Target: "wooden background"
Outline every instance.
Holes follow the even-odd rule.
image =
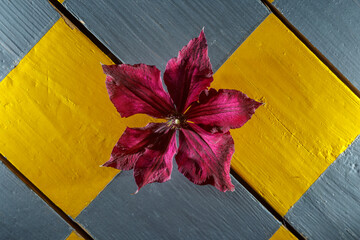
[[[0,1],[0,152],[3,156],[0,166],[0,239],[273,239],[360,239],[360,91],[360,4],[359,0],[275,1],[246,0],[148,1],[67,0],[63,2],[36,0],[21,3],[17,1]],[[232,131],[236,150],[232,160],[232,179],[236,192],[222,193],[212,187],[194,185],[174,169],[171,180],[167,183],[146,185],[137,195],[131,195],[137,189],[131,172],[122,172],[98,166],[108,160],[112,148],[125,128],[145,126],[152,118],[141,115],[122,120],[108,98],[100,63],[107,64],[122,62],[130,64],[141,63],[155,65],[163,72],[167,62],[191,39],[197,36],[203,27],[209,44],[209,55],[215,72],[212,87],[240,90],[252,98],[265,103],[244,127]]]

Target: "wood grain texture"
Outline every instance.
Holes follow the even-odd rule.
[[[289,21],[323,54],[329,59],[332,64],[342,72],[350,81],[354,86],[360,89],[360,35],[360,2],[357,0],[321,0],[313,1],[309,0],[299,1],[277,0],[273,3]]]
[[[105,86],[105,76],[102,72],[101,63],[108,64],[112,62],[84,36],[76,30],[71,30],[62,19],[57,22],[6,77],[0,84],[0,149],[13,165],[18,169],[58,206],[70,216],[75,217],[106,185],[118,172],[109,168],[98,167],[108,160],[113,146],[126,126],[137,126],[136,121],[143,127],[149,119],[145,117],[134,118],[130,120],[122,120],[110,101]]]
[[[250,0],[238,1],[234,0],[226,1],[217,0],[183,1],[172,0],[168,1],[157,0],[153,1],[143,0],[137,1],[127,0],[119,2],[115,0],[67,0],[65,5],[79,20],[83,21],[86,27],[96,36],[116,55],[126,64],[143,63],[156,66],[163,71],[168,60],[177,55],[178,51],[191,39],[198,35],[201,29],[205,26],[205,32],[209,45],[209,54],[214,70],[217,70],[228,57],[264,19],[268,14],[268,10],[258,1]]]
[[[0,161],[0,239],[8,240],[33,239],[65,239],[66,237],[72,230],[69,225],[50,208],[33,192],[19,179]]]
[[[5,0],[0,2],[0,82],[19,62],[22,58],[40,39],[50,28],[55,22],[59,18],[57,14],[47,1],[42,0],[26,1],[15,1]]]
[[[360,100],[273,15],[271,14],[245,41],[214,75],[214,82],[212,86],[216,88],[237,89],[247,94],[252,98],[266,103],[259,108],[251,120],[241,128],[232,131],[236,149],[232,162],[232,167],[283,216],[310,186],[325,170],[348,146],[360,132]]]
[[[283,226],[281,226],[270,239],[271,240],[296,240],[299,238],[297,238],[287,229]]]
[[[297,229],[310,239],[360,239],[360,160],[360,137],[358,137],[344,153],[340,155],[336,161],[329,167],[289,211],[286,217]]]
[[[121,172],[77,218],[78,222],[86,228],[95,239],[257,239],[269,239],[278,228],[280,224],[234,179],[231,179],[236,188],[235,192],[222,193],[210,186],[198,186],[193,184],[178,172],[175,165],[171,181],[160,184],[152,184],[145,186],[137,195],[130,195],[137,189],[131,172]]]

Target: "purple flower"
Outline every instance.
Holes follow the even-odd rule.
[[[104,72],[107,76],[106,85],[111,100],[122,117],[127,117],[139,113],[144,113],[156,118],[165,118],[168,122],[160,123],[150,123],[142,128],[127,128],[115,146],[111,154],[110,160],[103,165],[122,170],[129,170],[134,169],[134,175],[138,190],[147,184],[154,182],[165,182],[171,178],[172,162],[174,154],[178,166],[178,170],[192,182],[200,185],[211,184],[221,191],[234,190],[230,175],[230,163],[234,150],[234,143],[228,129],[238,128],[247,122],[258,107],[263,104],[249,98],[244,94],[238,91],[221,89],[218,91],[208,88],[213,80],[213,74],[211,64],[209,59],[206,39],[202,30],[198,38],[193,39],[179,52],[178,57],[169,60],[163,77],[169,93],[163,89],[160,72],[156,67],[143,64],[131,65],[124,64],[118,65],[103,65]],[[179,147],[176,146],[176,131],[179,131]]]

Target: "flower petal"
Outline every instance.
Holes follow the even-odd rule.
[[[171,177],[171,174],[173,165],[172,161],[173,157],[177,150],[176,145],[176,139],[175,130],[166,128],[166,131],[160,130],[162,136],[156,137],[152,141],[147,147],[145,151],[139,158],[135,165],[134,170],[134,175],[136,183],[138,187],[138,191],[147,184],[155,182],[160,182],[160,183],[168,181]]]
[[[154,66],[150,66],[143,64],[132,65],[122,64],[120,65],[103,65],[103,72],[107,75],[106,82],[106,86],[111,100],[122,117],[128,117],[137,113],[144,113],[154,117],[161,118],[166,117],[169,113],[174,111],[173,103],[168,93],[166,93],[163,89],[159,70]]]
[[[211,132],[227,132],[229,129],[238,128],[244,125],[251,117],[255,112],[255,111],[262,103],[256,101],[250,98],[242,92],[235,90],[231,90],[221,89],[217,91],[213,89],[202,91],[198,102],[194,103],[185,114],[188,120],[202,126],[206,129],[210,129]]]
[[[179,171],[191,181],[196,184],[200,185],[211,184],[221,191],[233,191],[234,187],[231,182],[230,173],[230,163],[232,155],[234,152],[234,142],[229,132],[225,133],[216,133],[212,134],[193,124],[189,123],[188,129],[181,129],[179,136],[179,147],[178,152],[175,158],[178,165]]]
[[[160,131],[166,126],[162,123],[149,123],[146,127],[140,128],[126,128],[126,129],[114,147],[111,154],[110,160],[106,162],[103,166],[115,168],[121,170],[129,170],[133,169],[136,162],[139,158],[145,152],[145,148],[149,146],[154,140],[162,136],[162,132],[165,130]]]
[[[177,58],[170,59],[166,66],[166,69],[164,75],[164,81],[179,113],[183,113],[193,101],[197,101],[200,93],[205,89],[211,85],[209,84],[213,81],[212,74],[213,74],[211,64],[208,55],[208,51],[206,39],[203,30],[202,30],[198,38],[193,39],[185,46],[182,49],[179,53]]]

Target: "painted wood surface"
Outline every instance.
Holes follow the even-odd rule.
[[[136,187],[131,172],[121,172],[76,219],[80,224],[86,228],[95,239],[258,239],[269,239],[279,227],[279,223],[233,178],[232,181],[236,188],[235,192],[222,193],[210,186],[196,186],[190,182],[176,170],[175,165],[171,181],[160,184],[152,184],[145,187],[137,195],[132,195]]]
[[[100,62],[110,64],[110,60],[84,36],[76,30],[71,30],[62,19],[57,22],[6,77],[0,84],[0,148],[4,156],[57,205],[70,216],[75,217],[106,185],[115,175],[118,171],[98,167],[107,160],[114,144],[124,129],[126,124],[131,126],[137,124],[121,121],[116,111],[109,100],[105,86],[105,76],[102,71]],[[147,119],[141,117],[140,122]]]
[[[299,238],[297,238],[287,229],[283,226],[281,226],[270,239],[271,240],[296,240]]]
[[[26,1],[13,1],[5,0],[0,2],[0,82],[19,62],[25,55],[40,39],[51,27],[59,17],[55,10],[49,5],[47,1],[42,0]]]
[[[360,137],[358,137],[344,153],[340,155],[336,161],[329,167],[309,189],[286,215],[286,218],[301,232],[310,239],[360,239],[360,146]]]
[[[234,0],[226,1],[217,0],[183,1],[172,0],[168,1],[148,1],[144,0],[138,1],[127,0],[119,2],[115,0],[66,0],[65,5],[79,20],[83,21],[86,27],[97,37],[119,58],[127,64],[143,63],[156,66],[163,71],[168,60],[177,55],[178,51],[191,39],[198,35],[201,29],[205,26],[205,32],[209,45],[209,54],[214,70],[217,70],[228,57],[262,21],[268,14],[268,10],[258,1],[250,0],[238,1]]]
[[[357,0],[319,0],[315,1],[309,0],[297,1],[279,0],[275,0],[274,4],[291,23],[323,54],[330,60],[332,64],[342,72],[351,82],[354,86],[360,89],[360,24],[360,2]]]
[[[8,240],[33,239],[45,240],[48,239],[65,239],[66,237],[72,230],[69,225],[50,208],[33,192],[19,179],[0,161],[0,239]]]
[[[71,233],[66,239],[67,240],[81,240],[85,239],[82,237],[74,231],[72,232]]]
[[[254,99],[259,100],[266,103],[259,108],[251,120],[240,129],[232,131],[236,149],[231,166],[283,216],[290,208],[325,170],[348,146],[360,132],[360,100],[291,33],[272,13],[245,41],[214,75],[214,82],[212,86],[216,88],[234,88],[242,91]]]
[[[215,75],[216,88],[236,88],[266,103],[262,112],[254,117],[255,121],[252,125],[234,132],[237,148],[233,166],[241,175],[283,215],[337,156],[343,151],[360,131],[356,123],[359,119],[359,101],[349,90],[276,20],[271,15],[233,55]],[[1,83],[0,90],[10,91],[0,101],[0,111],[8,116],[0,122],[0,134],[10,141],[0,140],[0,148],[5,150],[5,155],[29,177],[71,216],[75,217],[104,187],[117,172],[111,170],[94,168],[108,159],[101,158],[111,147],[126,126],[142,126],[150,119],[143,117],[129,120],[119,119],[100,90],[103,83],[101,69],[96,67],[95,61],[101,59],[102,64],[111,62],[77,30],[70,31],[61,19],[44,38]],[[207,187],[200,187],[181,180],[182,176],[176,173],[172,182],[160,185],[151,185],[143,194],[155,199],[146,203],[149,197],[129,195],[132,181],[129,173],[121,173],[77,219],[90,229],[94,236],[104,233],[100,226],[106,229],[115,228],[116,221],[128,228],[126,219],[136,222],[128,232],[118,232],[127,236],[189,237],[174,226],[180,222],[190,235],[218,239],[219,230],[226,230],[227,236],[247,236],[243,239],[268,239],[280,225],[237,183],[237,192],[223,195]],[[179,19],[192,20],[185,32],[178,21],[166,21],[174,26],[168,30],[162,21],[165,17],[156,18],[165,9],[155,3],[155,14],[144,6],[136,13],[130,11],[137,3],[129,3],[122,11],[112,8],[119,23],[125,22],[126,29],[110,28],[108,20],[99,18],[89,3],[67,1],[67,7],[72,11],[112,50],[126,63],[144,62],[158,65],[162,70],[168,59],[176,55],[178,50],[205,25],[209,44],[209,53],[216,70],[267,15],[266,9],[257,5],[248,12],[242,6],[240,15],[246,19],[244,26],[236,24],[238,14],[228,14],[225,22],[229,28],[222,29],[216,14],[231,11],[227,5],[214,1],[206,13],[214,11],[211,18],[193,19],[195,6],[177,6],[183,16]],[[145,27],[155,26],[154,31],[136,30],[129,20],[131,14]],[[210,214],[215,220],[200,227],[194,223],[200,222]],[[127,30],[124,39],[117,40],[123,44],[117,50],[116,37]],[[162,206],[181,206],[172,213]],[[286,236],[287,231],[279,230],[272,236]],[[60,43],[54,50],[49,51],[52,41]],[[18,146],[24,147],[24,153],[15,153]],[[220,214],[219,209],[226,202],[225,213]],[[119,126],[117,134],[112,131],[114,123]],[[168,225],[167,232],[162,230],[164,220]],[[136,226],[147,230],[142,233],[136,230]],[[269,76],[277,84],[269,85]],[[120,202],[122,210],[114,211]],[[350,234],[358,234],[350,226]],[[289,118],[290,114],[296,114],[297,119]],[[165,194],[171,193],[171,203]],[[19,80],[28,79],[24,86]],[[119,236],[110,232],[107,237]],[[314,137],[310,133],[310,129],[315,129]],[[321,79],[319,84],[314,84],[315,79]],[[289,62],[289,66],[280,66],[285,62]],[[331,107],[324,107],[325,103],[331,103]],[[92,221],[96,217],[105,221]],[[260,62],[264,68],[257,70]],[[26,104],[22,99],[31,99]],[[162,185],[171,190],[162,190]],[[280,97],[283,102],[274,101]],[[57,96],[48,98],[50,93]],[[208,29],[210,24],[215,30]],[[238,79],[245,79],[246,84]],[[98,209],[106,207],[103,212]],[[142,202],[144,207],[139,211]],[[98,152],[100,144],[103,148]],[[285,197],[286,190],[290,194]],[[10,136],[18,137],[11,140]],[[125,213],[127,218],[121,218]]]

